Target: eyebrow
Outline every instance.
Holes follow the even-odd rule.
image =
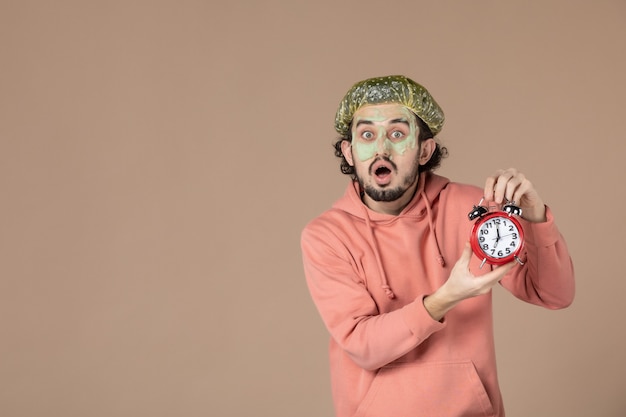
[[[355,127],[359,127],[359,126],[364,124],[367,125],[373,125],[373,122],[368,120],[359,120],[356,125]]]
[[[403,123],[404,124],[408,127],[410,126],[408,121],[404,118],[399,118],[391,120],[389,124]]]
[[[408,127],[410,126],[409,122],[404,118],[395,118],[397,119],[393,119],[388,123],[391,124],[395,124],[400,123],[404,124]],[[356,125],[355,127],[359,127],[361,125],[371,125],[375,124],[372,121],[368,120],[359,120]]]

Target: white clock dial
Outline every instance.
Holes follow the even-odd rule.
[[[509,256],[517,250],[520,244],[520,232],[515,224],[506,217],[493,217],[482,224],[478,231],[478,239],[481,250],[488,256],[495,258],[504,258]]]

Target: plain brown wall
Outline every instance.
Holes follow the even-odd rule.
[[[479,184],[497,168],[516,166],[532,180],[552,209],[570,246],[577,272],[577,299],[570,309],[554,312],[524,304],[497,288],[495,318],[500,378],[509,417],[623,417],[626,413],[626,371],[624,245],[626,233],[624,186],[626,4],[623,0],[603,1],[369,1],[2,1],[0,12],[0,416],[238,416],[332,416],[326,355],[327,335],[307,294],[301,265],[299,241],[300,229],[341,195],[346,184],[332,152],[334,111],[339,100],[352,83],[366,77],[402,73],[426,85],[445,109],[448,121],[440,137],[451,153],[439,173],[458,181]]]

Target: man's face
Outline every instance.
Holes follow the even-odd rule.
[[[404,106],[399,104],[384,104],[380,105],[367,105],[355,112],[352,124],[352,143],[344,142],[342,149],[348,163],[355,167],[356,175],[358,180],[366,194],[374,201],[389,202],[400,198],[417,184],[420,159],[420,147],[418,142],[419,130],[416,120],[416,116]]]

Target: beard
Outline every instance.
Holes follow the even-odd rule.
[[[400,185],[392,188],[388,188],[385,186],[381,186],[369,184],[365,185],[362,176],[357,172],[356,174],[358,182],[362,190],[373,200],[379,202],[392,202],[402,197],[413,184],[417,181],[419,174],[419,162],[416,160],[410,171],[403,179]],[[395,167],[393,162],[385,158]]]
[[[378,189],[372,186],[363,187],[364,191],[372,200],[380,202],[389,202],[394,201],[398,199],[403,196],[406,191],[407,191],[408,187],[403,187],[399,186],[394,188],[388,189]]]

